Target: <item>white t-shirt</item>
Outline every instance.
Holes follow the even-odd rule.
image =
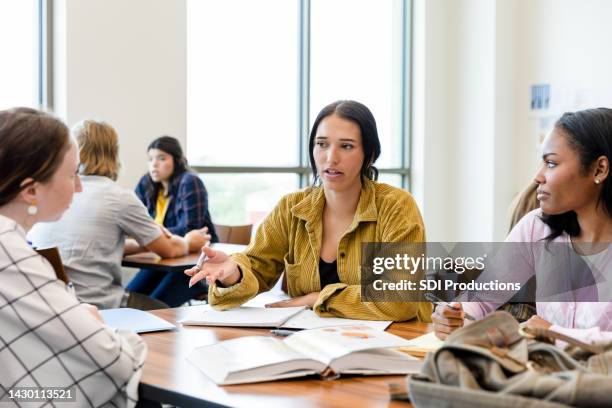
[[[144,205],[131,190],[125,189],[107,177],[95,176],[82,176],[83,191],[76,194],[70,207],[57,222],[39,223],[29,232],[28,238],[36,248],[58,247],[69,278],[74,284],[77,295],[82,301],[93,304],[101,308],[119,308],[124,291],[121,280],[121,261],[123,256],[126,235],[136,239],[140,245],[147,245],[161,236],[162,232],[149,215]]]

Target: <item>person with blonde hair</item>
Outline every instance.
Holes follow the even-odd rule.
[[[80,163],[79,172],[83,185],[83,193],[76,197],[72,205],[58,221],[38,226],[30,233],[30,239],[35,246],[41,247],[58,246],[68,275],[74,284],[77,295],[82,300],[102,308],[130,307],[146,310],[168,307],[163,302],[135,292],[128,292],[123,288],[121,278],[121,262],[124,252],[135,252],[145,248],[163,257],[176,257],[186,255],[190,249],[196,250],[210,239],[206,229],[195,230],[183,237],[172,235],[156,224],[148,214],[146,208],[131,190],[119,186],[116,182],[120,169],[118,138],[116,131],[108,123],[92,120],[86,120],[74,126],[73,133],[80,149]],[[134,239],[126,242],[128,236]]]
[[[499,309],[508,312],[514,316],[520,323],[529,320],[533,316],[537,314],[534,302],[515,301],[517,300],[530,299],[535,295],[535,277],[531,277],[525,284],[517,294]],[[511,209],[510,224],[508,232],[509,234],[517,223],[526,215],[539,207],[539,202],[537,199],[537,190],[538,184],[534,182],[530,182],[518,195],[511,205]]]
[[[539,202],[537,198],[537,190],[538,184],[534,182],[530,182],[527,186],[518,196],[515,202],[513,203],[509,229],[510,232],[514,227],[525,215],[539,207]]]
[[[100,315],[95,307],[80,303],[64,282],[57,277],[51,264],[28,245],[25,234],[34,225],[58,220],[70,205],[74,194],[82,190],[80,178],[77,173],[78,157],[77,144],[70,138],[67,126],[51,115],[29,108],[15,108],[0,111],[0,224],[0,319],[2,325],[0,332],[0,400],[18,407],[23,401],[11,400],[10,392],[27,388],[66,390],[36,404],[51,406],[62,405],[66,400],[57,397],[70,397],[75,406],[133,406],[138,400],[137,392],[143,363],[146,356],[146,345],[135,333],[112,330],[104,324]]]

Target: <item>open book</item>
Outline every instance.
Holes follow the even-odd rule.
[[[197,348],[189,354],[188,360],[202,371],[216,383],[223,385],[259,382],[319,374],[323,376],[332,376],[338,374],[405,374],[419,372],[422,365],[421,360],[397,351],[396,348],[406,345],[407,341],[395,335],[365,326],[342,326],[307,330],[296,333],[282,340],[275,337],[253,336],[237,338]]]
[[[242,327],[270,327],[292,329],[307,329],[348,325],[362,325],[383,331],[393,322],[389,321],[373,321],[338,318],[322,318],[313,311],[302,307],[270,308],[243,306],[223,311],[218,311],[207,305],[192,308],[188,315],[177,322],[186,325],[221,326]]]
[[[433,352],[440,348],[444,343],[443,341],[437,338],[434,332],[430,332],[421,336],[408,340],[406,345],[399,348],[399,350],[406,353],[416,355],[421,355],[425,354],[429,352]]]

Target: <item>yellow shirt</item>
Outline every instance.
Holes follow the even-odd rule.
[[[163,224],[168,207],[169,201],[169,197],[165,196],[161,190],[160,190],[157,197],[156,205],[156,209],[155,222],[158,224],[163,226]]]
[[[339,242],[337,262],[337,270],[341,283],[331,284],[321,289],[318,269],[322,236],[322,216],[325,200],[323,187],[311,188],[285,196],[258,229],[255,238],[245,252],[231,255],[243,273],[241,281],[231,287],[223,288],[213,285],[209,288],[209,303],[217,309],[226,309],[239,306],[259,293],[270,290],[278,280],[282,272],[286,271],[289,296],[294,297],[321,291],[314,307],[315,312],[322,316],[334,316],[358,319],[403,321],[413,319],[429,323],[432,310],[431,304],[427,302],[362,302],[360,280],[361,242],[425,242],[425,231],[421,215],[412,196],[406,191],[384,184],[366,180],[363,186],[354,220]]]

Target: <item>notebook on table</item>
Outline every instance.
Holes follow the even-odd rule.
[[[382,375],[387,374],[405,374],[419,372],[423,361],[395,350],[406,344],[406,340],[395,335],[366,326],[342,326],[314,329],[301,331],[283,339],[263,336],[249,336],[224,341],[214,344],[197,348],[189,354],[188,360],[202,371],[217,384],[225,385],[269,381],[318,374],[324,377],[334,377],[340,374]]]
[[[222,311],[214,310],[209,304],[204,306],[192,307],[190,312],[183,318],[177,322],[187,325],[221,326],[240,327],[280,327],[293,316],[305,310],[305,307],[269,308],[243,306],[232,309]]]
[[[99,311],[107,325],[115,329],[131,331],[137,333],[141,333],[168,330],[176,329],[175,325],[148,312],[130,308],[119,308],[115,309],[108,309]]]
[[[304,307],[270,308],[244,306],[219,312],[208,305],[203,306],[195,307],[182,319],[177,322],[186,325],[222,326],[241,327],[268,327],[292,329],[307,329],[348,325],[362,325],[383,331],[393,322],[389,321],[374,321],[338,318],[319,317],[315,312]]]

